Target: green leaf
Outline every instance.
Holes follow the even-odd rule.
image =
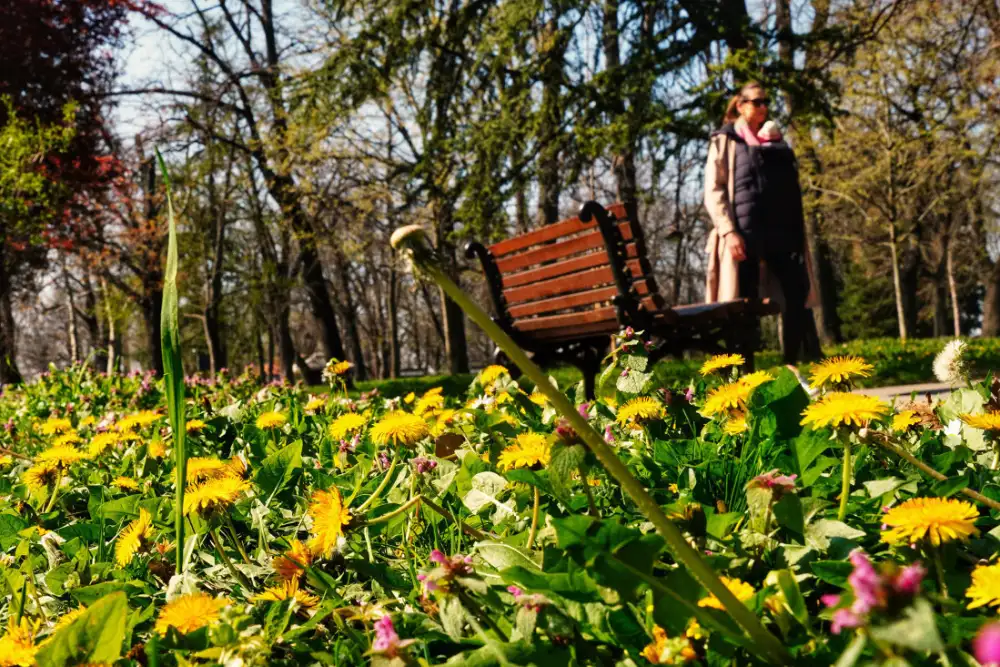
[[[69,594],[81,604],[91,606],[104,597],[109,597],[113,593],[126,590],[126,584],[121,581],[110,581],[73,589]]]
[[[828,519],[821,519],[809,525],[806,530],[806,542],[809,546],[822,551],[828,549],[833,539],[856,540],[865,536],[865,532],[854,528],[842,522]]]
[[[293,615],[292,606],[293,600],[287,599],[270,603],[264,622],[264,634],[269,642],[273,642],[279,638],[283,634],[289,623]]]
[[[178,262],[177,229],[172,203],[171,184],[165,162],[157,149],[156,154],[164,181],[168,216],[168,246],[161,305],[161,342],[168,415],[172,431],[175,461],[175,528],[176,560],[180,574],[184,572],[184,523],[183,506],[186,477],[185,424],[184,375],[181,352],[181,341],[178,310],[177,270]]]
[[[295,441],[264,459],[255,475],[255,482],[269,501],[294,479],[302,468],[302,441]]]
[[[560,500],[566,502],[571,498],[572,475],[579,471],[579,467],[585,459],[586,451],[582,445],[574,445],[570,446],[563,446],[554,448],[548,468],[549,472],[549,480],[553,491]]]
[[[720,540],[725,540],[729,535],[734,526],[744,517],[744,513],[735,512],[719,514],[713,513],[707,517],[706,532],[710,535]]]
[[[850,645],[843,652],[833,667],[853,667],[861,656],[867,643],[867,636],[859,633],[854,638]]]
[[[871,480],[863,483],[871,498],[880,498],[885,495],[894,491],[907,482],[904,480],[894,477],[888,477],[890,478]]]
[[[782,570],[778,572],[778,586],[784,596],[787,607],[795,619],[805,628],[809,629],[809,613],[803,596],[793,573],[789,570]]]
[[[632,370],[625,375],[620,375],[616,382],[616,388],[623,393],[632,394],[637,394],[641,392],[649,380],[653,377],[653,373],[648,373]]]
[[[822,581],[843,588],[847,586],[847,578],[853,571],[854,567],[849,561],[838,561],[828,560],[826,561],[814,561],[809,566],[816,577]]]
[[[884,626],[870,628],[871,636],[876,640],[903,647],[916,652],[936,652],[943,651],[944,647],[936,625],[934,610],[930,603],[925,598],[917,598],[905,611],[902,619]]]
[[[450,638],[455,641],[460,641],[462,637],[465,620],[465,610],[457,596],[453,595],[449,595],[440,600],[440,606],[439,617],[443,628]]]
[[[646,371],[648,366],[649,358],[644,355],[635,355],[628,354],[620,356],[620,360],[621,367],[628,368],[633,372],[637,371],[642,372]]]
[[[497,570],[502,571],[517,566],[529,569],[541,569],[537,563],[532,559],[529,553],[503,542],[486,541],[475,544],[476,553],[491,566]]]
[[[772,509],[774,517],[778,524],[783,527],[800,543],[804,543],[805,522],[804,515],[800,498],[795,494],[788,493],[782,496],[780,500],[774,504]]]
[[[964,475],[938,481],[931,487],[931,494],[939,497],[946,498],[951,496],[968,487],[969,483],[969,478]]]
[[[25,520],[18,516],[9,514],[0,514],[0,549],[5,550],[9,548],[20,539],[18,533],[28,527],[29,523]]]
[[[60,630],[44,643],[36,657],[39,667],[61,667],[68,664],[101,663],[109,664],[117,660],[121,655],[122,644],[125,637],[128,603],[125,593],[117,592],[103,597],[87,609],[81,616],[68,626]]]

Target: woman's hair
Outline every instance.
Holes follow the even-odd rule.
[[[723,120],[723,124],[735,122],[740,116],[738,107],[741,102],[745,101],[747,95],[753,90],[757,90],[764,91],[763,85],[756,81],[749,81],[742,86],[737,94],[732,97],[727,106]]]

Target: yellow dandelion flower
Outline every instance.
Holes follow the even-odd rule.
[[[403,402],[407,405],[412,404],[416,399],[415,393],[411,391],[403,398]]]
[[[64,446],[69,446],[81,443],[83,442],[83,438],[75,431],[69,431],[60,436],[53,441],[53,446],[59,447]]]
[[[500,452],[498,459],[498,466],[503,470],[509,470],[513,468],[527,468],[537,465],[547,465],[550,460],[550,447],[545,436],[538,433],[522,433],[517,436],[514,443]]]
[[[344,440],[363,429],[367,421],[365,416],[353,412],[343,414],[336,418],[330,425],[328,429],[329,435],[335,440]]]
[[[129,523],[119,536],[115,549],[115,557],[118,567],[124,567],[128,565],[139,551],[147,547],[148,543],[152,537],[153,530],[151,513],[144,509],[140,509],[138,518]]]
[[[162,440],[157,440],[150,442],[147,448],[147,456],[153,458],[161,458],[165,456],[166,452],[166,447]]]
[[[866,426],[870,420],[879,418],[888,412],[889,406],[877,397],[846,392],[832,392],[825,395],[817,401],[809,405],[803,412],[802,425],[809,425],[814,429],[826,426],[836,427],[842,425],[847,426],[851,425]]]
[[[227,468],[227,473],[234,476],[245,478],[248,467],[246,461],[238,455],[232,456],[226,464]]]
[[[533,391],[528,397],[531,402],[539,406],[544,407],[549,403],[548,399],[545,395],[537,391]]]
[[[489,365],[480,371],[478,378],[481,386],[486,387],[491,385],[502,376],[506,374],[509,375],[509,372],[507,368],[501,365]]]
[[[331,360],[331,364],[328,364],[327,369],[331,374],[339,376],[348,372],[354,365],[348,361],[341,361]]]
[[[35,458],[36,462],[51,462],[65,468],[87,458],[87,454],[71,446],[53,446],[39,454]]]
[[[122,490],[135,491],[139,491],[139,483],[134,479],[124,476],[117,476],[111,483],[111,485]]]
[[[241,495],[250,489],[250,484],[244,480],[234,476],[225,476],[215,479],[211,479],[186,489],[184,500],[183,509],[185,516],[193,511],[200,513],[207,512],[232,505]]]
[[[987,431],[1000,431],[1000,411],[990,411],[980,415],[962,414],[958,417],[965,423],[971,427]]]
[[[447,429],[447,428],[453,424],[457,411],[453,409],[444,409],[436,413],[434,419],[434,423],[431,429],[431,435],[435,437],[442,435]]]
[[[972,609],[984,606],[1000,607],[1000,562],[992,565],[978,565],[971,575],[971,584],[964,594],[971,600],[967,608]]]
[[[971,503],[950,498],[913,498],[889,510],[882,518],[882,523],[889,527],[882,534],[882,540],[891,544],[913,544],[926,539],[934,546],[955,540],[964,540],[979,533],[974,524],[979,515],[978,511]]]
[[[48,436],[61,434],[72,430],[72,424],[70,419],[51,417],[41,424],[40,431],[41,433]]]
[[[302,542],[296,539],[291,541],[290,548],[284,554],[277,557],[272,561],[272,567],[281,579],[285,581],[289,581],[301,577],[305,572],[304,567],[311,565],[312,559],[312,554],[308,547]]]
[[[202,431],[206,427],[206,423],[202,420],[198,419],[191,419],[186,421],[185,427],[186,433],[197,433]]]
[[[396,411],[384,416],[371,430],[370,437],[378,445],[397,445],[412,446],[429,434],[428,424],[420,417],[403,411]]]
[[[718,370],[731,367],[740,366],[745,365],[745,358],[740,354],[722,354],[713,356],[704,362],[699,371],[702,376],[706,376]]]
[[[0,467],[4,467],[8,466],[12,464],[14,460],[11,455],[2,455],[0,458]]]
[[[215,479],[232,474],[229,461],[225,461],[212,457],[192,457],[187,460],[186,469],[186,482],[193,483],[211,479]]]
[[[311,503],[308,512],[313,521],[312,531],[313,537],[310,541],[309,546],[313,553],[325,557],[330,555],[336,546],[339,538],[344,532],[344,528],[350,521],[352,517],[348,509],[344,507],[342,498],[338,489],[332,487],[327,491],[318,491],[313,494]]]
[[[734,410],[745,411],[747,402],[754,388],[738,381],[719,386],[710,390],[702,406],[701,414],[706,417],[711,417]]]
[[[664,409],[661,403],[655,399],[650,397],[643,396],[630,399],[618,409],[616,418],[618,423],[623,426],[630,424],[637,427],[646,422],[663,418],[665,413]]]
[[[280,601],[289,599],[293,599],[301,606],[307,609],[315,607],[319,602],[319,597],[308,593],[299,588],[299,580],[296,578],[282,582],[279,586],[268,588],[261,593],[251,598],[251,602],[259,602]]]
[[[746,414],[741,411],[730,416],[722,427],[725,434],[734,436],[739,435],[747,431],[749,428]]]
[[[750,599],[754,594],[753,587],[737,578],[731,578],[723,576],[719,578],[729,590],[739,601],[744,602]],[[725,611],[725,608],[714,594],[698,600],[698,607],[714,608]]]
[[[58,463],[49,461],[37,463],[25,471],[22,479],[32,493],[40,493],[48,491],[49,488],[55,484],[60,475]]]
[[[12,615],[8,620],[8,629],[6,634],[0,638],[0,667],[32,667],[36,664],[35,656],[40,647],[34,641],[40,624],[40,620],[33,623],[23,616],[19,624]]]
[[[97,457],[104,453],[109,449],[117,444],[121,441],[121,434],[114,432],[97,433],[91,440],[88,447],[88,455],[91,457]]]
[[[85,605],[80,605],[80,606],[62,615],[57,621],[53,629],[53,633],[58,631],[70,625],[84,614],[87,609]]]
[[[444,398],[442,394],[438,392],[433,393],[427,392],[417,401],[414,410],[415,414],[421,416],[441,410],[444,406]]]
[[[750,373],[739,378],[738,382],[742,384],[749,389],[752,390],[767,382],[774,380],[774,376],[766,371],[755,371],[757,372]]]
[[[94,425],[98,422],[94,415],[89,415],[80,420],[78,427],[81,428],[86,428]]]
[[[655,665],[678,665],[693,661],[697,658],[697,654],[687,637],[668,638],[666,631],[658,625],[654,625],[653,632],[653,641],[644,648],[641,654],[646,660]]]
[[[216,623],[219,619],[221,610],[228,606],[232,602],[226,598],[215,598],[205,593],[199,592],[181,596],[166,605],[161,609],[155,624],[155,632],[164,637],[170,627],[176,628],[182,635]]]
[[[147,427],[157,422],[163,418],[163,415],[155,411],[150,410],[146,410],[124,417],[117,422],[116,429],[120,432],[128,432]]]
[[[282,427],[287,422],[287,418],[283,413],[275,411],[269,411],[263,413],[257,417],[255,424],[258,429],[264,430]]]
[[[827,359],[813,366],[810,375],[812,389],[830,385],[836,386],[846,383],[853,377],[869,377],[874,366],[866,362],[863,358],[855,356],[840,356]]]
[[[897,432],[905,432],[911,427],[920,423],[921,420],[914,410],[904,410],[893,416],[891,423],[891,430]]]

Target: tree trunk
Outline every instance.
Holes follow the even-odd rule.
[[[907,319],[905,315],[904,310],[898,253],[895,229],[894,225],[889,227],[890,236],[890,249],[892,268],[893,283],[895,296],[899,336],[902,341],[907,341]]]
[[[290,327],[290,307],[286,305],[280,309],[278,325],[279,351],[282,374],[286,382],[291,383],[295,383],[294,366],[297,359]]]
[[[68,276],[65,272],[64,267],[64,288],[66,292],[67,328],[67,332],[69,347],[69,352],[71,364],[76,364],[80,358],[80,354],[78,334],[76,319],[76,309],[74,295]]]
[[[395,378],[400,377],[401,370],[401,356],[399,330],[398,276],[395,253],[394,252],[390,264],[389,309],[389,332],[390,354],[390,377]]]
[[[629,118],[629,131],[625,141],[613,159],[618,198],[624,206],[628,219],[634,222],[638,222],[638,211],[635,158],[636,142],[636,125],[641,122],[644,105],[641,100],[645,98],[644,91],[636,94],[636,100]],[[615,75],[621,64],[619,32],[619,0],[605,0],[602,29],[602,44],[609,80],[614,81]],[[625,116],[626,110],[624,95],[621,86],[615,86],[613,90],[605,91],[611,112],[620,118]],[[643,24],[644,31],[649,18],[648,9]]]
[[[15,326],[12,307],[12,286],[9,277],[4,244],[0,244],[0,384],[21,384],[23,379],[16,365],[16,345]]]
[[[469,369],[468,351],[465,330],[465,316],[460,307],[448,298],[443,290],[439,289],[444,328],[445,350],[451,374],[467,373]],[[450,207],[439,202],[435,208],[437,215],[437,248],[445,263],[447,272],[457,284],[461,286],[461,278],[458,274],[455,249],[449,238],[453,225]]]
[[[953,331],[953,335],[957,338],[961,336],[961,316],[956,283],[953,261],[953,244],[949,242],[947,245],[946,256],[946,270],[948,286],[952,309]]]
[[[994,261],[985,280],[985,291],[983,307],[982,332],[983,337],[993,337],[1000,336],[1000,261]]]
[[[107,357],[106,374],[111,375],[119,371],[121,367],[122,348],[120,337],[118,334],[114,314],[109,296],[109,287],[105,278],[101,276],[101,291],[105,305],[106,314],[108,322],[107,349]]]
[[[164,371],[162,355],[161,326],[161,314],[163,299],[162,290],[149,288],[147,295],[144,299],[142,307],[147,333],[147,350],[150,357],[150,368],[155,370],[157,377],[162,377]]]
[[[553,10],[555,14],[546,22],[539,40],[539,50],[544,53],[545,60],[542,71],[543,85],[541,108],[541,124],[539,131],[541,145],[538,161],[538,184],[539,192],[538,221],[539,226],[558,222],[560,218],[559,211],[561,184],[559,164],[561,138],[561,107],[560,100],[564,63],[565,43],[560,33],[558,24],[559,14]]]
[[[337,267],[343,296],[344,320],[348,338],[352,351],[351,361],[354,365],[354,379],[363,380],[369,376],[362,348],[358,324],[359,316],[357,312],[357,305],[354,300],[352,287],[350,281],[350,274],[347,257],[339,256],[337,260]],[[346,357],[341,356],[337,358],[342,360]]]

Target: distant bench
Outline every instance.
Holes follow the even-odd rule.
[[[650,353],[651,361],[693,349],[708,352],[739,352],[746,356],[751,367],[759,338],[756,319],[779,312],[778,306],[765,299],[741,299],[718,303],[668,307],[660,294],[647,255],[641,225],[627,219],[624,206],[618,202],[607,209],[593,200],[583,205],[578,216],[522,234],[487,247],[475,242],[466,245],[466,257],[478,257],[484,270],[497,321],[516,342],[543,363],[567,362],[577,366],[583,372],[587,397],[594,396],[595,379],[610,343],[610,336],[629,326],[642,331],[656,344]]]

